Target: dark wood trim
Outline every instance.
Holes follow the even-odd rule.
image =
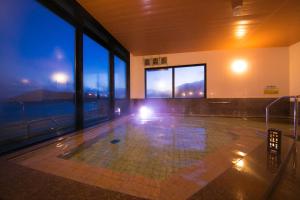
[[[205,89],[204,98],[207,98],[207,87],[208,89],[207,85],[208,81],[207,80],[207,66],[208,65],[204,64],[205,68],[204,69],[204,77],[205,81],[204,79],[205,86],[204,87]]]
[[[176,68],[172,67],[172,98],[175,98],[175,69]]]
[[[127,65],[126,68],[126,74],[127,72],[126,81],[126,88],[127,94],[127,98],[129,101],[131,97],[129,96],[131,95],[130,88],[131,81],[130,77],[131,79],[130,72],[131,74],[130,63],[130,58],[129,58],[127,63],[125,64]]]
[[[147,69],[145,69],[144,72],[144,98],[147,99],[148,99],[147,92]]]
[[[111,51],[109,55],[110,65],[110,74],[109,78],[110,100],[110,118],[113,119],[115,115],[115,85],[114,80],[115,82],[114,77],[114,65],[115,67],[114,59],[114,55]]]
[[[75,89],[76,87],[75,94],[75,98],[76,120],[75,122],[76,126],[76,130],[80,130],[84,127],[83,124],[84,119],[83,114],[84,111],[83,106],[83,100],[84,102],[83,95],[83,36],[82,29],[77,27],[76,31],[75,54]]]
[[[131,99],[132,103],[132,112],[137,112],[140,106],[144,105],[155,108],[156,113],[183,114],[189,115],[192,114],[206,116],[217,116],[240,117],[265,117],[265,109],[268,104],[277,98],[218,98],[184,99],[176,99],[152,98],[150,99]],[[285,101],[279,102],[275,109],[271,112],[273,117],[279,117],[287,119],[291,116],[292,111],[290,108],[290,102],[287,98]]]

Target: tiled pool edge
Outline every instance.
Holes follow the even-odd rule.
[[[268,189],[265,195],[266,199],[269,198],[276,187],[278,183],[282,177],[283,174],[285,170],[293,152],[294,148],[296,148],[296,142],[294,142],[290,147],[288,151],[287,155],[284,160],[281,166],[279,167],[278,172],[274,178],[274,179],[271,185]]]
[[[120,193],[89,185],[80,182],[46,173],[26,167],[20,165],[9,161],[0,159],[0,199],[7,200],[18,200],[22,199],[39,200],[71,200],[75,199],[80,200],[87,200],[85,199],[94,200],[104,199],[129,200],[143,200],[142,198]]]

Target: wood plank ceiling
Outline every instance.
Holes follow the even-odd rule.
[[[233,12],[231,4],[231,0],[78,0],[79,3],[92,15],[118,40],[135,55],[147,55],[196,51],[245,48],[287,46],[300,41],[300,0],[244,0],[240,16],[233,16]]]

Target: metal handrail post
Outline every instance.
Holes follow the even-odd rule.
[[[297,95],[294,99],[294,109],[293,113],[294,117],[294,137],[297,142],[298,136],[297,132],[298,126],[298,99]]]
[[[298,136],[297,132],[298,126],[299,113],[298,112],[298,98],[300,98],[300,95],[295,95],[297,96],[283,96],[278,98],[272,102],[267,105],[266,108],[266,128],[268,132],[269,127],[270,109],[270,107],[281,100],[285,98],[289,98],[294,99],[293,116],[294,129],[293,132],[295,140],[297,140]]]
[[[267,105],[266,110],[266,128],[267,130],[266,131],[270,130],[269,129],[269,108]]]

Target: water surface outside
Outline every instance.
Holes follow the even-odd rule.
[[[73,100],[54,100],[50,101],[28,102],[0,102],[0,153],[6,151],[15,145],[21,145],[22,142],[26,142],[27,140],[42,137],[49,136],[49,138],[68,132],[75,130],[75,104]],[[106,116],[107,104],[108,100],[102,99],[95,101],[84,102],[85,115],[87,120],[94,121],[99,123],[99,119]]]

